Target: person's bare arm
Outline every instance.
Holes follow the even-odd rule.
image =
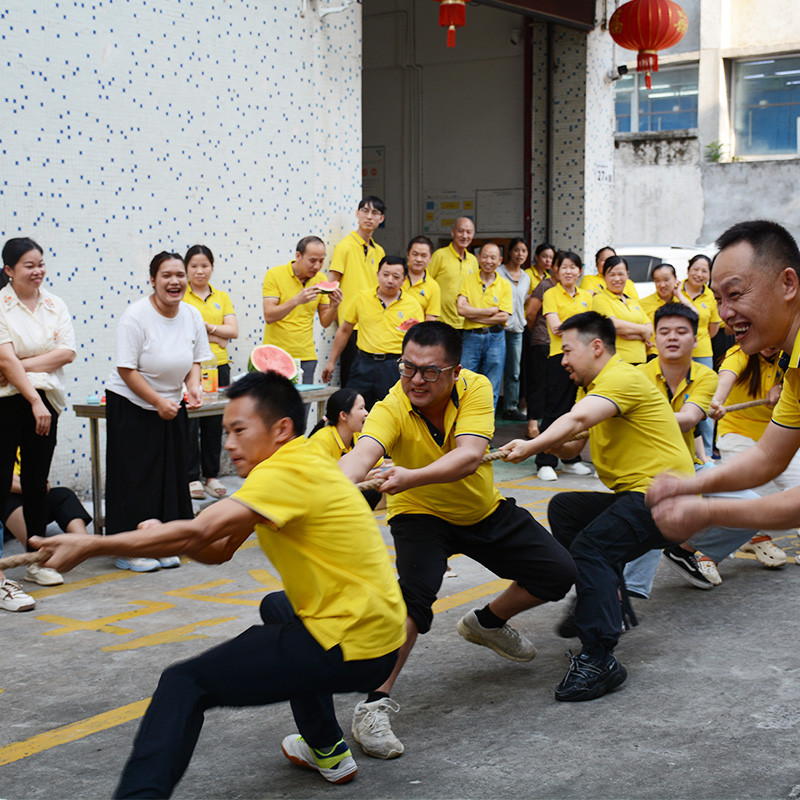
[[[703,420],[706,415],[701,407],[692,402],[687,402],[680,411],[675,412],[675,416],[682,433],[684,433],[695,428],[697,424]]]
[[[375,439],[367,436],[358,438],[352,450],[339,459],[338,464],[343,473],[354,483],[363,482],[369,472],[385,454],[384,447]]]
[[[527,300],[525,308],[527,325],[532,331],[543,305],[542,300],[536,297],[530,296]]]
[[[342,289],[338,288],[329,294],[329,304],[320,304],[318,307],[318,314],[322,327],[326,328],[336,319],[338,309],[343,299]]]
[[[223,318],[223,323],[218,325],[205,322],[205,327],[210,341],[226,348],[228,340],[238,338],[239,333],[238,323],[234,314],[226,314]]]
[[[718,332],[720,327],[720,323],[714,322],[709,324],[709,335],[712,339],[716,336]]]
[[[465,318],[483,325],[488,325],[505,324],[510,316],[507,312],[501,311],[498,307],[482,308],[476,308],[470,304],[465,296],[459,295],[456,302],[456,307],[459,314]]]
[[[279,303],[279,298],[272,296],[263,297],[262,302],[264,319],[268,323],[274,323],[284,318],[299,305],[313,301],[319,293],[319,289],[315,286],[309,286],[303,288],[298,294],[283,303]]]
[[[549,312],[545,314],[546,322],[550,333],[554,336],[561,336],[560,331],[561,321],[559,315],[555,312]]]
[[[51,422],[51,415],[37,391],[29,380],[22,362],[17,357],[12,344],[8,342],[0,346],[0,368],[7,382],[11,383],[26,400],[30,403],[35,422],[35,431],[37,435],[48,435]]]
[[[58,348],[42,354],[19,359],[26,372],[52,372],[72,362],[75,357],[75,351],[67,348]]]
[[[327,383],[331,380],[336,363],[346,345],[348,340],[354,329],[354,324],[344,321],[339,327],[333,341],[331,354],[323,370],[322,377],[322,382]]]
[[[726,413],[723,409],[725,403],[738,377],[736,373],[731,370],[725,369],[719,371],[718,385],[709,407],[709,417],[715,420],[721,419]]]

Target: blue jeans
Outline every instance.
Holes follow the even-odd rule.
[[[688,540],[694,548],[718,563],[752,538],[758,532],[750,529],[716,526],[705,529]],[[627,564],[624,571],[625,584],[627,589],[645,597],[649,597],[662,550],[653,550]],[[757,499],[759,495],[750,490],[723,492],[703,495],[706,497],[723,497],[731,499]],[[695,470],[714,468],[714,464],[708,463],[703,465],[695,465]]]
[[[499,393],[500,383],[502,378],[506,352],[505,331],[478,333],[464,329],[463,338],[462,363],[464,368],[483,374],[489,379],[493,390],[493,401],[496,409]]]
[[[703,444],[707,458],[712,458],[713,447],[714,419],[707,417],[699,423],[697,427],[702,438]],[[709,356],[707,357],[693,357],[693,361],[713,369],[713,357]]]
[[[517,408],[519,402],[520,376],[523,332],[505,331],[505,343],[506,349],[503,379],[504,410],[511,411]]]

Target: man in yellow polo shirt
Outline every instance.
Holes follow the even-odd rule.
[[[408,270],[408,276],[403,288],[409,291],[417,299],[424,311],[426,321],[433,321],[441,317],[441,290],[436,280],[431,277],[428,268],[433,254],[433,243],[427,236],[421,235],[411,239],[408,244],[406,254]]]
[[[345,303],[349,302],[361,291],[374,288],[377,282],[375,278],[380,261],[385,255],[384,249],[373,240],[373,234],[385,220],[386,205],[379,197],[367,196],[362,199],[356,212],[357,228],[336,245],[329,269],[330,280],[339,281]],[[342,386],[346,385],[356,353],[356,337],[349,336],[342,354],[341,364]],[[340,305],[338,319],[340,326],[344,318],[343,314],[344,308]]]
[[[570,550],[578,571],[574,624],[582,644],[582,653],[572,657],[569,669],[554,693],[558,701],[592,700],[622,685],[628,673],[613,655],[622,625],[619,594],[622,565],[654,548],[662,548],[667,545],[644,503],[644,494],[653,476],[667,470],[689,476],[694,468],[673,412],[663,394],[635,367],[622,361],[615,351],[616,332],[612,320],[595,312],[582,312],[561,322],[563,364],[579,388],[579,401],[534,440],[515,440],[502,447],[507,459],[516,462],[546,450],[568,457],[576,455],[585,443],[572,441],[577,434],[589,428],[591,449],[597,475],[611,492],[564,492],[553,497],[547,511],[554,538]]]
[[[90,556],[157,553],[161,556],[185,554],[205,563],[226,562],[255,530],[260,545],[282,577],[284,591],[266,595],[259,610],[264,624],[253,626],[232,640],[165,670],[142,722],[115,797],[168,797],[187,767],[207,710],[216,707],[257,706],[289,700],[300,732],[284,738],[281,749],[292,763],[319,771],[329,782],[341,783],[354,778],[357,768],[335,716],[331,693],[352,692],[388,677],[404,639],[405,607],[378,527],[360,492],[342,474],[334,462],[303,436],[303,402],[290,381],[276,374],[249,373],[226,390],[230,401],[224,413],[227,450],[244,484],[232,497],[215,503],[190,520],[142,523],[145,529],[109,537],[65,535],[36,541],[49,556],[46,564],[68,570]]]
[[[526,511],[500,495],[494,486],[492,463],[481,463],[494,429],[491,386],[485,377],[461,368],[461,334],[447,324],[436,321],[417,324],[406,334],[400,365],[400,379],[386,398],[372,409],[354,449],[339,461],[342,471],[355,482],[359,482],[382,456],[390,454],[394,465],[384,473],[386,481],[379,489],[387,494],[387,517],[396,548],[396,568],[408,610],[407,637],[392,675],[356,706],[351,732],[367,754],[391,759],[403,753],[403,745],[391,730],[387,713],[400,707],[388,696],[418,635],[430,630],[434,604],[450,555],[462,552],[513,584],[483,608],[470,611],[457,624],[459,635],[514,661],[530,661],[537,653],[531,641],[507,624],[510,618],[529,608],[564,597],[574,581],[574,566],[566,550]]]
[[[513,310],[513,290],[510,282],[496,272],[502,261],[502,255],[499,246],[492,242],[486,242],[481,248],[479,255],[479,270],[463,277],[456,303],[458,312],[463,318],[463,348],[462,363],[465,368],[485,375],[492,385],[494,405],[496,409],[504,370],[506,349],[505,328]]]
[[[346,303],[342,321],[333,342],[331,354],[322,374],[323,382],[330,382],[337,361],[354,329],[358,326],[357,337],[357,354],[345,387],[355,389],[363,397],[369,410],[377,400],[382,399],[397,381],[396,361],[401,352],[403,337],[409,327],[423,320],[424,314],[420,305],[412,295],[401,288],[407,276],[405,260],[398,256],[386,256],[381,260],[377,275],[378,288],[364,290]]]
[[[435,251],[430,263],[429,272],[441,288],[442,306],[441,320],[457,329],[462,328],[463,319],[457,311],[456,302],[463,278],[467,275],[478,270],[478,263],[476,258],[468,249],[474,237],[475,229],[473,221],[468,217],[459,217],[455,222],[451,231],[452,240],[450,244]]]
[[[737,343],[746,354],[753,354],[775,346],[785,352],[780,364],[786,367],[782,392],[767,428],[754,446],[714,470],[704,470],[683,481],[667,475],[658,478],[648,492],[648,502],[652,505],[654,518],[667,536],[675,539],[685,531],[693,533],[711,525],[746,525],[753,528],[784,529],[797,527],[800,522],[800,487],[751,500],[737,501],[722,498],[700,499],[696,495],[761,486],[784,471],[800,446],[800,250],[791,234],[775,222],[751,221],[735,224],[719,237],[712,275],[712,286],[719,303],[719,313],[727,328],[735,334]]]
[[[328,294],[320,292],[318,284],[325,282],[325,275],[322,271],[326,253],[324,242],[317,236],[306,236],[298,242],[294,260],[285,265],[273,267],[266,272],[262,288],[263,312],[266,323],[262,343],[275,345],[284,349],[294,358],[301,360],[303,383],[313,384],[317,358],[313,335],[314,316],[317,312],[322,327],[327,327],[333,322],[342,299],[342,293],[340,288]]]

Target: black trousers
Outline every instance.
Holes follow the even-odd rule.
[[[562,354],[547,357],[545,368],[545,411],[540,428],[541,433],[545,431],[556,419],[570,410],[575,402],[578,387],[571,381],[565,368],[561,364]],[[535,462],[537,467],[549,466],[555,468],[558,463],[558,458],[554,455],[546,453],[540,453],[536,455]],[[570,461],[581,461],[579,457]]]
[[[375,360],[358,350],[352,365],[348,381],[342,385],[353,389],[361,394],[364,398],[367,409],[371,409],[374,404],[385,397],[391,388],[400,378],[397,361],[401,354],[388,354],[384,360]]]
[[[609,493],[605,492],[568,492],[553,496],[548,507],[548,518],[553,535],[571,554],[577,568],[575,622],[584,650],[591,653],[612,652],[618,641],[622,624],[618,591],[622,580],[621,575],[625,564],[652,549],[669,545],[656,526],[640,492]]]
[[[40,396],[51,415],[50,431],[45,437],[35,433],[35,421],[30,404],[20,393],[0,399],[0,509],[5,509],[10,490],[17,448],[20,449],[21,466],[22,506],[28,537],[45,535],[47,524],[47,482],[56,441],[58,416],[43,392],[39,391]]]
[[[545,416],[546,406],[545,400],[546,396],[547,364],[549,349],[549,345],[530,344],[526,352],[526,382],[525,386],[527,407],[527,418],[530,420],[534,419],[538,420]]]
[[[219,474],[222,431],[222,415],[187,419],[188,457],[188,475],[190,481],[199,480],[201,474],[206,478],[216,478]],[[226,364],[218,366],[219,387],[227,387],[230,382],[230,364]]]
[[[300,733],[311,747],[325,748],[334,744],[343,736],[334,713],[332,693],[363,692],[384,682],[396,663],[397,650],[376,659],[345,662],[337,645],[326,652],[310,634],[296,615],[283,591],[266,595],[261,604],[260,613],[264,624],[251,627],[235,638],[192,659],[172,666],[164,671],[136,736],[132,753],[125,767],[115,794],[115,798],[167,798],[186,770],[202,727],[205,711],[217,707],[259,706],[289,700]]]
[[[351,374],[352,366],[357,354],[357,331],[353,330],[340,356],[339,362],[340,368],[340,385],[343,387],[347,386]]]
[[[46,501],[46,511],[47,523],[56,522],[62,531],[66,531],[68,524],[76,519],[82,519],[87,526],[93,520],[72,490],[66,487],[54,487],[47,492]],[[19,508],[23,505],[22,495],[12,493],[8,497],[2,519],[5,525],[9,517]],[[7,530],[6,535],[11,535]]]

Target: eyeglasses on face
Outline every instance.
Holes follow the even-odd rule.
[[[408,361],[399,358],[397,362],[399,370],[401,376],[407,378],[413,378],[415,374],[419,371],[423,380],[429,382],[433,382],[437,381],[443,372],[454,369],[456,365],[452,365],[444,368],[440,368],[434,365],[418,366]]]

